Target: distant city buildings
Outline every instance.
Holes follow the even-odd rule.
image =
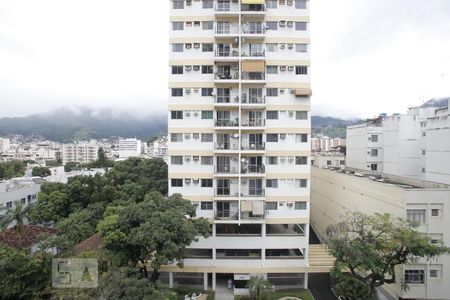
[[[345,169],[345,154],[338,151],[331,151],[327,152],[315,152],[312,157],[312,165],[322,168]]]
[[[6,138],[0,138],[0,154],[4,152],[8,152],[10,149],[10,140]]]
[[[62,156],[63,164],[70,162],[82,163],[83,164],[90,163],[98,159],[98,154],[99,146],[97,140],[90,140],[89,142],[85,141],[77,142],[69,144],[64,144],[62,148]]]
[[[342,146],[346,146],[346,140],[341,138],[333,138],[326,136],[321,136],[319,137],[311,138],[311,145],[312,151],[318,151],[327,152]]]
[[[118,151],[119,155],[119,159],[127,159],[131,157],[139,157],[142,153],[142,142],[139,140],[135,138],[129,138],[125,139],[119,139]]]
[[[150,157],[154,157],[161,158],[167,163],[168,163],[168,157],[169,159],[168,152],[168,138],[167,136],[163,136],[158,138],[150,144],[148,150],[148,154]]]

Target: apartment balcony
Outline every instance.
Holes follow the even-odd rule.
[[[249,39],[264,39],[266,34],[266,30],[264,25],[261,23],[256,24],[252,23],[244,23],[243,25],[242,23],[242,28],[241,32],[244,37],[248,40]]]
[[[251,142],[247,143],[242,143],[241,148],[241,150],[246,151],[250,151],[248,152],[255,151],[264,151],[265,149],[265,144],[264,142],[258,143],[254,143]]]
[[[215,190],[215,197],[218,198],[238,198],[239,196],[239,190],[237,186],[233,187],[217,187]]]
[[[227,73],[223,73],[217,72],[215,75],[214,79],[215,83],[239,83],[239,72],[237,71]]]
[[[263,164],[259,164],[261,165],[251,165],[247,166],[243,165],[241,168],[241,174],[249,175],[251,176],[260,175],[264,175],[265,173],[265,165]]]
[[[228,221],[235,221],[239,219],[239,201],[219,201],[215,202],[215,210],[214,217],[215,215],[215,220]]]
[[[240,212],[241,220],[248,221],[262,222],[265,218],[265,208],[264,201],[258,200],[244,200],[240,202],[241,207],[240,208]]]
[[[248,109],[263,108],[266,106],[266,97],[262,95],[248,95],[247,93],[243,93],[241,99],[242,108],[244,109]]]
[[[235,37],[239,36],[239,26],[236,24],[235,26],[234,24],[230,26],[218,26],[215,31],[215,37],[218,38],[226,38]]]
[[[222,165],[217,165],[215,168],[215,175],[221,176],[221,175],[226,177],[237,176],[239,173],[239,168],[237,162],[236,164]]]
[[[237,95],[215,95],[214,98],[214,105],[218,107],[238,107],[239,105],[239,96]]]
[[[241,12],[244,17],[246,16],[250,16],[254,18],[254,17],[259,16],[264,17],[266,14],[266,8],[265,4],[261,3],[263,4],[242,4],[241,7]]]
[[[242,54],[241,56],[246,59],[259,60],[264,60],[266,59],[265,55],[265,51],[263,50],[256,51],[254,50],[250,51],[242,50]]]
[[[241,191],[241,197],[246,198],[252,198],[265,197],[265,189],[263,188],[247,188],[246,190],[244,187]]]
[[[239,56],[240,54],[238,49],[230,49],[228,50],[217,50],[216,49],[214,58],[216,62],[230,62],[230,61],[234,62],[239,60]]]
[[[231,151],[229,152],[235,151],[239,151],[239,144],[236,140],[236,142],[216,142],[215,145],[214,150],[218,152],[224,152]]]
[[[215,129],[218,130],[223,129],[227,130],[234,129],[238,130],[239,128],[239,119],[237,118],[233,120],[229,119],[217,119],[215,122]]]
[[[242,130],[264,130],[266,125],[265,119],[247,119],[243,118],[242,121],[242,125],[241,123]]]
[[[238,3],[234,3],[230,2],[222,2],[216,3],[215,8],[215,16],[220,17],[228,17],[226,16],[234,17],[238,17],[239,15],[239,5]]]
[[[261,84],[265,84],[266,82],[265,76],[265,72],[247,72],[243,71],[241,75],[241,79],[243,83],[247,83],[256,84],[260,83]]]

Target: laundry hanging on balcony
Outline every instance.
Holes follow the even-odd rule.
[[[252,212],[252,201],[243,200],[242,202],[241,200],[241,212]]]
[[[264,5],[265,4],[265,0],[242,0],[243,1],[240,3],[244,4],[260,4]]]
[[[263,61],[243,61],[242,64],[242,71],[245,72],[264,72],[265,70],[265,62]]]

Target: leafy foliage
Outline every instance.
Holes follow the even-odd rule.
[[[21,244],[21,241],[24,235],[25,228],[25,224],[28,219],[28,214],[30,206],[24,206],[20,201],[16,201],[13,207],[6,209],[2,207],[0,211],[6,210],[4,213],[0,214],[0,229],[4,229],[11,225],[14,225],[19,237],[19,244]]]
[[[51,172],[49,168],[45,167],[34,167],[32,170],[32,176],[46,177],[51,175]]]
[[[395,266],[409,263],[420,258],[433,258],[449,252],[449,249],[442,244],[434,245],[430,243],[429,237],[416,230],[415,226],[401,219],[395,219],[388,214],[377,214],[370,216],[356,212],[343,221],[327,228],[327,243],[330,253],[336,258],[334,267],[331,274],[339,280],[336,290],[338,294],[352,297],[352,299],[369,299],[375,295],[375,288],[387,283],[396,283]],[[350,270],[346,273],[342,270]]]
[[[11,178],[24,176],[26,167],[25,163],[21,161],[15,160],[11,161],[5,162],[0,162],[0,180],[11,179]]]
[[[270,296],[272,292],[272,285],[269,281],[264,279],[260,277],[252,276],[249,281],[248,283],[248,287],[250,294],[250,298],[253,300],[266,300],[270,299]]]

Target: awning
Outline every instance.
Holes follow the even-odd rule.
[[[265,4],[265,0],[242,0],[242,2],[240,3],[245,4],[263,4],[263,5]]]
[[[295,96],[311,96],[312,94],[312,90],[307,88],[297,88],[299,89],[295,89]]]
[[[263,61],[243,61],[242,64],[242,71],[245,72],[264,72],[265,70],[265,62]]]
[[[260,216],[264,214],[264,205],[263,201],[253,201],[253,209],[252,211],[253,215],[257,215]]]
[[[252,212],[252,201],[248,201],[245,200],[241,201],[241,212]]]

